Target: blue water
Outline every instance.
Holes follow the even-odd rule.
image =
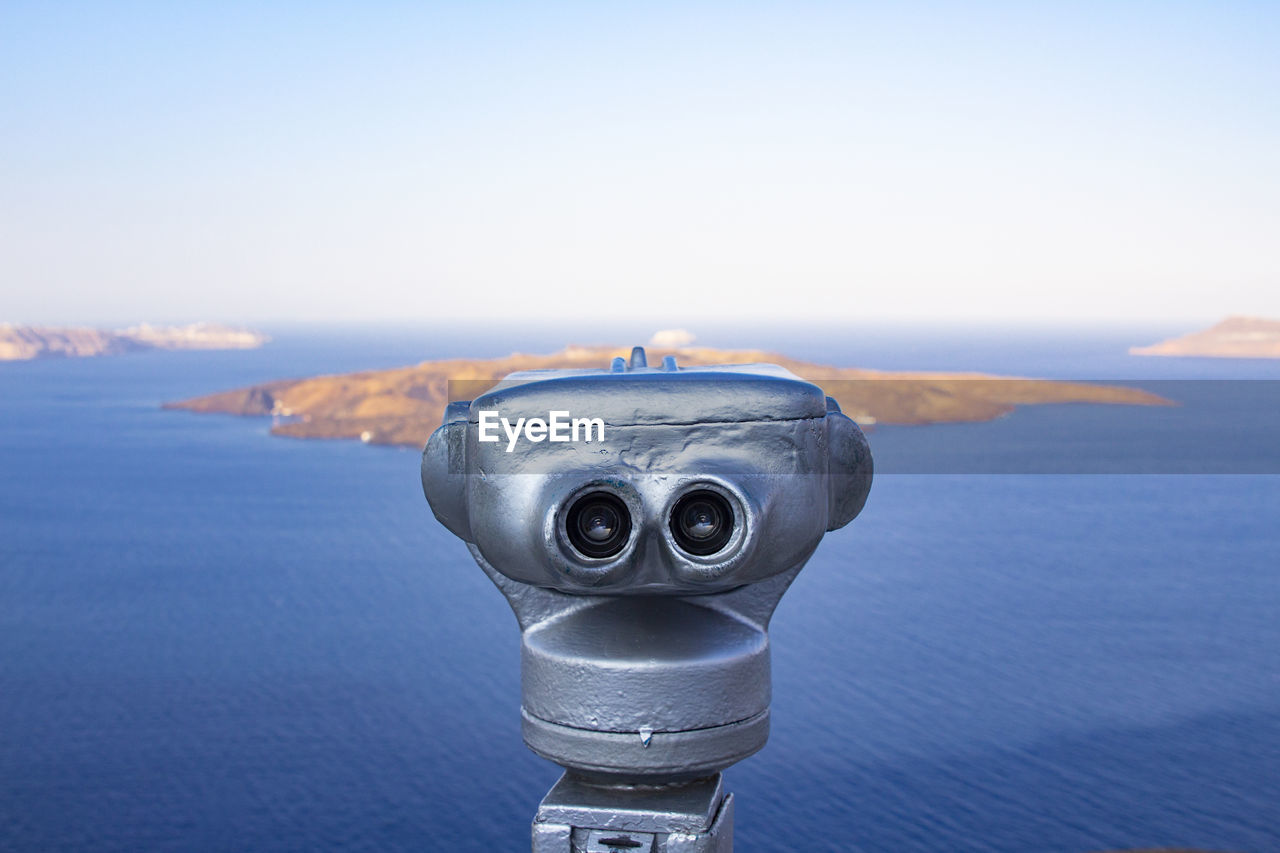
[[[526,849],[529,818],[559,770],[527,752],[519,738],[518,635],[508,608],[456,540],[431,519],[420,491],[415,451],[269,438],[266,421],[159,411],[159,402],[273,378],[411,363],[425,358],[551,349],[582,330],[287,330],[258,352],[142,354],[105,359],[0,365],[0,850],[485,851]],[[825,542],[782,603],[774,623],[774,729],[767,749],[726,773],[737,800],[740,851],[1079,851],[1174,844],[1237,851],[1280,851],[1280,475],[941,474],[933,464],[879,477],[864,515]],[[948,368],[1101,379],[1280,379],[1279,363],[1130,359],[1123,347],[1160,337],[1163,330],[1047,335],[982,330],[914,336],[903,329],[805,334],[767,329],[704,333],[707,344],[768,346],[826,362],[888,368]],[[1224,383],[1216,398],[1161,410],[1045,406],[984,425],[876,429],[871,446],[893,468],[977,441],[1051,461],[1081,452],[1044,424],[1156,425],[1149,443],[1183,454],[1196,423],[1222,470],[1271,470],[1278,434],[1264,425],[1213,440],[1246,406],[1250,383]]]

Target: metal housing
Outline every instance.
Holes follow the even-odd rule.
[[[659,369],[647,367],[643,350],[636,347],[629,362],[617,358],[608,369],[516,372],[470,403],[453,403],[423,451],[422,482],[435,517],[466,542],[473,556],[510,602],[522,630],[522,714],[525,743],[537,753],[565,767],[578,784],[605,786],[665,785],[709,776],[762,748],[768,735],[770,692],[768,623],[779,599],[825,534],[855,518],[865,502],[872,478],[871,454],[861,430],[820,389],[771,364],[681,368],[669,357]],[[565,511],[578,497],[595,490],[620,498],[630,516],[630,533],[617,555],[594,559],[576,551],[565,531]],[[710,490],[728,501],[735,527],[721,551],[704,557],[684,552],[671,533],[671,507],[694,489]],[[496,412],[511,422],[558,413],[603,420],[603,441],[480,441],[482,412]],[[722,846],[680,849],[725,849],[725,829],[705,835]]]

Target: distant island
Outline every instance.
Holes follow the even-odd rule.
[[[1232,316],[1208,329],[1159,342],[1149,346],[1133,346],[1129,351],[1131,355],[1233,358],[1280,358],[1280,321],[1254,317]]]
[[[247,349],[259,347],[270,339],[266,335],[253,331],[214,324],[199,323],[183,326],[154,326],[143,324],[121,330],[111,331],[89,328],[24,326],[5,323],[0,325],[0,361],[17,361],[45,358],[92,357],[155,349],[172,350],[206,350]]]
[[[275,417],[271,434],[298,438],[359,439],[368,443],[420,447],[440,422],[454,382],[453,399],[471,399],[512,371],[555,368],[602,368],[614,357],[628,355],[630,349],[608,346],[573,346],[548,355],[515,354],[501,358],[478,360],[440,360],[394,369],[278,381],[165,404],[165,408],[196,412]],[[682,366],[734,363],[774,363],[824,388],[859,424],[919,424],[987,421],[1009,413],[1018,405],[1052,403],[1170,405],[1170,401],[1145,391],[1117,386],[953,373],[886,372],[819,365],[764,351],[687,347],[649,349],[651,365],[672,354]]]

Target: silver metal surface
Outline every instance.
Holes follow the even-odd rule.
[[[825,534],[851,521],[864,505],[873,475],[870,452],[862,432],[820,389],[771,364],[680,369],[670,357],[654,369],[637,347],[629,360],[616,359],[607,369],[517,372],[469,403],[453,403],[423,451],[423,489],[437,518],[462,539],[514,610],[522,632],[522,722],[527,746],[568,770],[534,821],[534,850],[549,853],[610,849],[602,831],[623,828],[652,836],[617,842],[624,850],[729,851],[732,845],[732,800],[721,791],[718,771],[762,748],[768,736],[770,692],[768,624],[780,598]],[[481,425],[498,415],[513,422],[557,414],[601,421],[603,434],[588,441],[482,440]],[[571,508],[582,498],[600,493],[627,521],[608,556],[588,556]],[[674,512],[694,492],[713,501],[715,519],[732,527],[702,556]],[[715,777],[714,796],[701,805],[696,826],[681,823],[654,798],[659,790],[674,802],[708,795],[704,777]]]
[[[536,821],[609,830],[631,830],[650,833],[703,832],[712,824],[724,795],[722,777],[719,773],[682,785],[669,785],[612,789],[586,784],[568,775],[562,777],[547,794],[538,808]]]
[[[559,690],[528,696],[524,708],[529,714],[564,725],[614,732],[636,732],[648,725],[659,731],[721,725],[752,717],[768,709],[770,684],[768,635],[748,623],[684,599],[665,600],[655,596],[635,599],[604,598],[566,618],[539,623],[524,633],[522,675],[533,682],[558,681]]]
[[[610,732],[559,725],[522,711],[522,732],[526,745],[536,753],[586,776],[647,781],[683,779],[724,768],[757,752],[766,744],[769,730],[769,710],[752,717],[726,724],[689,730],[649,731],[648,727],[636,732]]]

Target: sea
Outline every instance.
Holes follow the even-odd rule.
[[[767,348],[821,363],[891,369],[975,371],[1108,382],[1144,387],[1179,403],[1168,407],[1065,405],[1026,407],[991,423],[870,428],[878,473],[865,512],[846,528],[828,535],[781,604],[772,626],[774,686],[772,739],[761,753],[729,769],[739,851],[1061,853],[1164,846],[1253,853],[1280,851],[1280,393],[1280,361],[1138,358],[1125,351],[1185,329],[864,327],[698,329],[700,345]],[[417,450],[270,437],[270,420],[162,410],[161,403],[278,378],[397,366],[434,358],[554,351],[568,342],[644,342],[653,329],[593,327],[279,327],[260,351],[140,353],[106,358],[0,364],[0,851],[527,851],[531,815],[560,771],[522,746],[519,722],[519,640],[513,614],[458,541],[433,519],[420,490]]]

